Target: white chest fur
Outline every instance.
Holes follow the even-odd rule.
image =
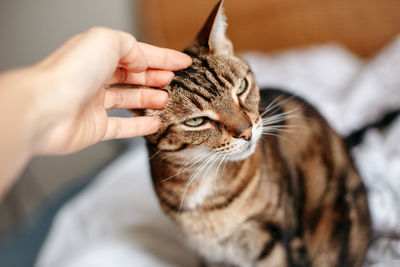
[[[198,206],[202,205],[207,197],[213,193],[216,185],[216,180],[217,178],[215,174],[209,174],[202,177],[199,177],[198,186],[196,190],[191,195],[187,197],[187,199],[184,204],[187,208],[192,209],[196,208]]]

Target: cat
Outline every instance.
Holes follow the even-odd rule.
[[[226,19],[222,6],[224,1],[219,1],[194,41],[184,52],[193,58],[193,65],[187,69],[175,72],[175,77],[165,89],[171,97],[164,110],[145,110],[143,114],[159,116],[163,124],[157,133],[146,137],[150,160],[153,185],[162,208],[181,229],[188,244],[200,254],[207,266],[361,266],[370,241],[371,225],[366,190],[341,137],[333,130],[317,110],[304,100],[281,90],[273,89],[260,90],[248,65],[233,53],[232,43],[226,36]]]

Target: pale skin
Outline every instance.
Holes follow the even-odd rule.
[[[168,95],[165,91],[156,89],[137,89],[107,88],[106,85],[121,83],[160,87],[167,85],[174,77],[173,71],[185,68],[191,65],[192,61],[187,55],[173,50],[161,48],[138,42],[131,34],[104,28],[94,28],[71,39],[42,61],[32,66],[7,72],[0,74],[0,125],[2,125],[0,133],[0,200],[5,194],[31,157],[37,155],[61,155],[78,151],[101,141],[120,138],[127,138],[155,133],[160,127],[159,118],[147,116],[130,118],[107,117],[106,110],[116,108],[139,109],[145,108],[162,109],[168,101]]]

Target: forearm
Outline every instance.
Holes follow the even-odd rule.
[[[37,72],[33,67],[16,70],[0,74],[0,123],[1,127],[0,136],[0,199],[4,196],[34,152],[35,140],[34,140],[37,130],[35,123],[38,115],[35,108],[36,102],[36,98],[34,88],[40,88],[42,76],[35,73]]]

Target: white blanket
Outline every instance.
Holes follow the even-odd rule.
[[[182,244],[179,237],[180,233],[169,219],[161,212],[151,186],[147,154],[142,139],[136,139],[129,150],[104,170],[88,188],[64,207],[58,214],[36,264],[37,267],[142,266],[198,266],[198,257]],[[376,120],[386,112],[400,107],[400,37],[369,62],[363,62],[340,46],[330,45],[315,47],[271,55],[249,53],[242,55],[250,64],[260,86],[279,87],[284,88],[307,99],[321,110],[335,129],[344,134]],[[373,130],[368,133],[363,143],[352,151],[359,169],[369,191],[369,199],[375,235],[379,237],[372,245],[368,253],[366,266],[400,266],[400,241],[392,237],[400,234],[400,117],[384,133]]]

